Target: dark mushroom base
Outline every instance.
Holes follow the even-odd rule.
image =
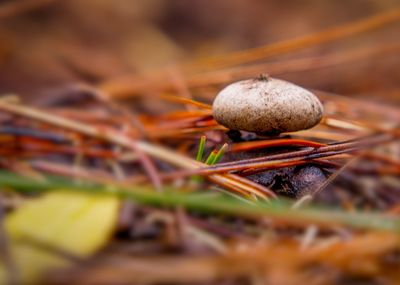
[[[282,133],[276,130],[269,132],[259,133],[255,133],[243,131],[235,130],[230,130],[226,132],[226,134],[232,142],[241,142],[258,140],[272,138],[277,138]],[[287,135],[283,137],[291,137]]]

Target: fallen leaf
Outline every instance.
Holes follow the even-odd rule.
[[[25,204],[5,218],[4,225],[9,240],[11,257],[17,269],[19,282],[24,284],[38,281],[42,274],[51,269],[66,267],[72,262],[56,252],[65,252],[79,258],[88,257],[104,246],[109,239],[115,226],[117,218],[119,203],[118,199],[114,197],[63,191],[57,191],[45,195]],[[5,285],[7,278],[5,268],[0,265],[0,283]],[[58,249],[56,251],[48,249]]]

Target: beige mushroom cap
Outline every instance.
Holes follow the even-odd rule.
[[[309,91],[294,84],[281,80],[268,77],[259,77],[261,78],[240,81],[229,85],[222,90],[216,97],[213,103],[213,116],[217,122],[233,130],[241,130],[259,133],[273,133],[292,132],[310,128],[319,123],[322,117],[323,111],[323,106],[317,97]]]

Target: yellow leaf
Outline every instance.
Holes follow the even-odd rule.
[[[112,233],[116,223],[119,203],[116,197],[92,195],[82,193],[62,191],[57,191],[45,195],[25,204],[14,212],[8,215],[5,220],[5,229],[10,241],[11,256],[17,267],[21,283],[25,284],[37,281],[43,273],[50,269],[68,266],[69,261],[57,254],[42,247],[35,246],[35,242],[70,253],[81,258],[88,257],[106,244]],[[4,266],[0,266],[0,284],[5,284],[7,277]]]

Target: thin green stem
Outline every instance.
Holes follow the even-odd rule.
[[[202,162],[205,146],[206,140],[206,136],[202,135],[204,136],[201,136],[200,140],[197,154],[196,159],[197,161]]]
[[[205,162],[205,164],[210,165],[212,165],[214,160],[215,160],[216,157],[218,152],[217,150],[213,150],[208,157]]]
[[[213,165],[219,162],[219,161],[222,157],[226,150],[228,146],[228,145],[226,142],[219,150],[215,156],[211,164],[212,165]]]
[[[95,194],[102,194],[113,195],[125,199],[133,200],[141,204],[163,207],[182,207],[192,211],[196,211],[206,213],[218,213],[242,217],[253,218],[267,217],[281,221],[297,226],[311,223],[323,226],[347,226],[356,229],[364,229],[385,231],[400,232],[400,220],[377,213],[370,213],[354,212],[350,213],[340,210],[322,208],[309,206],[296,209],[291,209],[293,203],[289,200],[274,200],[267,203],[260,201],[249,203],[245,203],[237,199],[222,194],[218,196],[209,197],[208,195],[184,193],[170,188],[165,189],[165,192],[157,192],[149,186],[134,187],[130,188],[122,187],[111,184],[96,184],[84,182],[73,182],[57,177],[50,177],[38,180],[13,173],[4,171],[0,171],[0,187],[13,189],[25,193],[36,193],[52,191],[62,189],[66,191],[77,191]]]

